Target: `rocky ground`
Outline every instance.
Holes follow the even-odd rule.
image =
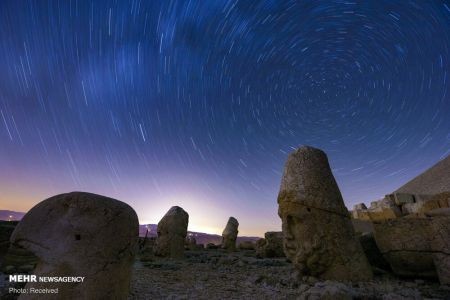
[[[318,281],[313,278],[303,278],[299,280],[293,267],[285,258],[256,258],[255,250],[242,250],[232,253],[228,253],[220,249],[211,249],[207,250],[186,251],[184,260],[172,260],[155,257],[151,255],[144,255],[137,258],[134,265],[129,299],[278,299],[407,299],[450,299],[450,286],[441,286],[436,282],[421,280],[400,280],[389,275],[377,275],[374,281],[366,283],[348,284],[329,281]],[[17,295],[8,294],[7,289],[10,285],[5,274],[0,273],[0,299],[17,299]],[[24,284],[15,284],[16,288],[22,288]]]
[[[329,281],[321,282],[311,278],[304,278],[298,280],[293,266],[283,258],[271,259],[257,259],[254,251],[249,250],[229,253],[222,250],[187,251],[185,260],[170,260],[151,257],[145,257],[142,261],[138,259],[135,264],[130,299],[331,299],[450,299],[450,287],[441,286],[437,283],[420,280],[399,280],[388,275],[377,275],[374,281],[366,283],[348,284]]]

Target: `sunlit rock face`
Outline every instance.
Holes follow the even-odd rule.
[[[78,192],[73,192],[52,197],[39,203],[28,212],[17,226],[11,237],[11,243],[16,246],[25,248],[33,253],[40,259],[33,273],[39,276],[85,276],[84,283],[27,283],[26,288],[59,288],[58,299],[126,299],[129,291],[132,265],[135,255],[139,224],[135,211],[129,206],[121,201],[94,194]],[[32,299],[42,297],[38,294],[22,294],[20,299]]]
[[[184,247],[186,238],[189,219],[188,213],[182,208],[177,206],[172,206],[160,221],[158,224],[158,237],[156,243],[156,254],[159,256],[168,257],[176,259],[183,258],[184,254]]]
[[[236,248],[236,241],[238,233],[238,228],[239,224],[237,220],[233,217],[230,217],[224,230],[222,234],[222,248],[227,250],[230,251],[234,251]]]
[[[285,254],[294,264],[301,275],[318,277],[324,279],[350,281],[364,281],[372,278],[372,272],[361,246],[355,237],[349,213],[345,206],[339,189],[331,171],[326,154],[321,150],[310,147],[302,147],[290,154],[286,163],[278,197],[279,215],[282,220],[283,242]]]

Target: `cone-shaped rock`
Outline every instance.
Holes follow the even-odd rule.
[[[157,230],[158,236],[156,244],[156,254],[160,256],[174,258],[182,258],[184,255],[184,246],[186,238],[189,219],[188,213],[178,206],[172,206],[158,224]]]
[[[233,217],[230,217],[224,230],[222,234],[222,248],[226,249],[230,251],[234,251],[236,248],[236,241],[238,233],[238,228],[239,224],[237,220]]]
[[[121,201],[94,194],[78,192],[74,192],[55,196],[41,202],[32,208],[18,224],[11,237],[11,244],[24,248],[32,252],[38,257],[39,261],[33,273],[38,276],[64,277],[83,276],[84,282],[62,282],[58,283],[38,282],[30,282],[26,284],[26,289],[35,288],[58,288],[57,299],[126,299],[129,293],[132,265],[134,259],[139,227],[137,215],[131,207]],[[39,294],[22,294],[19,299],[41,299],[46,297]]]
[[[286,163],[278,197],[279,215],[282,220],[283,242],[286,256],[291,260],[302,275],[318,277],[324,279],[350,281],[364,281],[372,278],[372,272],[361,246],[355,237],[349,214],[345,206],[339,189],[331,171],[326,154],[321,150],[310,147],[302,147],[290,154]]]

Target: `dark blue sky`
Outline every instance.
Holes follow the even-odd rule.
[[[239,219],[242,233],[257,234],[279,227],[276,199],[284,162],[289,152],[300,145],[312,145],[326,151],[348,207],[382,197],[450,153],[450,2],[444,1],[182,1],[0,1],[0,208],[25,211],[39,201],[54,194],[75,190],[85,190],[117,198],[132,205],[143,222],[156,222],[174,203],[183,206],[191,215],[190,228],[219,233],[231,214]]]

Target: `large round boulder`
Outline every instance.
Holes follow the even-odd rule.
[[[128,298],[132,268],[138,237],[138,219],[136,213],[129,205],[117,200],[94,194],[79,192],[73,192],[52,197],[37,204],[25,215],[12,234],[11,241],[13,245],[27,249],[39,258],[34,274],[40,277],[84,277],[83,282],[31,282],[27,283],[26,288],[58,288],[57,299],[124,299]],[[34,299],[42,296],[38,294],[22,294],[20,299]]]

